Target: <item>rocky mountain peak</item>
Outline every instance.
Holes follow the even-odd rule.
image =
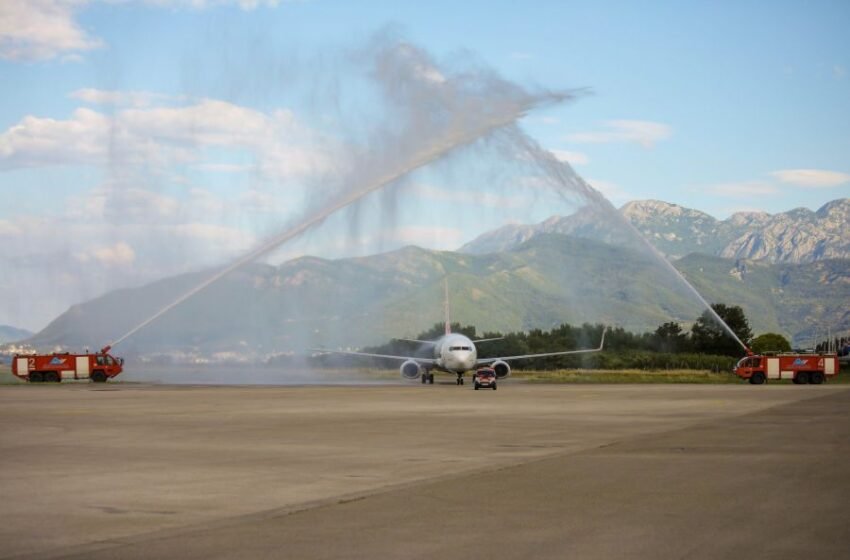
[[[850,198],[846,198],[842,199],[839,199],[829,202],[821,207],[816,213],[818,219],[837,220],[842,221],[845,225],[850,223]]]
[[[769,213],[761,211],[743,211],[735,213],[727,220],[731,225],[739,227],[744,227],[764,224],[765,223],[770,220],[771,216]]]
[[[696,210],[686,208],[678,205],[657,200],[631,201],[619,209],[621,213],[634,223],[643,221],[649,219],[656,219],[660,217],[681,217],[696,218],[696,217],[713,219],[711,216]]]
[[[814,212],[804,207],[773,215],[763,212],[739,212],[725,220],[718,220],[703,212],[656,200],[632,201],[619,210],[654,246],[669,257],[678,258],[693,252],[738,259],[766,260],[772,262],[802,263],[835,258],[850,258],[850,199],[846,198],[830,202]],[[461,248],[462,252],[478,253],[504,251],[543,233],[561,233],[611,242],[611,236],[604,221],[583,219],[583,213],[567,217],[553,216],[537,225],[508,225],[485,234]]]

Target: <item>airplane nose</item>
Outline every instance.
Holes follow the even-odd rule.
[[[462,364],[465,370],[469,370],[473,369],[474,364],[474,360],[471,354],[466,356],[462,359]]]
[[[474,368],[476,359],[475,353],[471,352],[461,352],[455,351],[447,358],[446,362],[453,371],[468,371]]]

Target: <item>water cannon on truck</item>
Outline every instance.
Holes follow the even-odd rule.
[[[120,374],[123,370],[124,358],[117,358],[110,355],[111,346],[107,346],[97,352],[77,354],[67,352],[63,353],[20,355],[15,355],[12,360],[12,373],[19,378],[32,383],[51,382],[60,382],[64,380],[75,380],[88,379],[96,383],[101,383]]]

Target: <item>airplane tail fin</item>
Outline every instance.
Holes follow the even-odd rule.
[[[451,334],[450,315],[449,293],[448,288],[448,282],[447,277],[444,279],[445,301],[445,335]]]

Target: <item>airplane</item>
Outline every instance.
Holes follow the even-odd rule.
[[[431,341],[408,339],[399,339],[433,346],[433,358],[428,358],[348,351],[334,351],[323,349],[315,349],[320,353],[326,353],[370,357],[402,361],[399,372],[403,378],[410,380],[421,379],[422,384],[434,384],[434,370],[457,374],[456,385],[464,385],[464,373],[487,365],[494,370],[498,379],[504,379],[510,375],[511,369],[507,361],[544,357],[599,352],[603,349],[607,327],[603,330],[599,348],[541,353],[478,359],[475,344],[500,339],[492,338],[473,340],[462,334],[451,332],[448,290],[448,281],[445,285],[445,334],[436,340]]]

